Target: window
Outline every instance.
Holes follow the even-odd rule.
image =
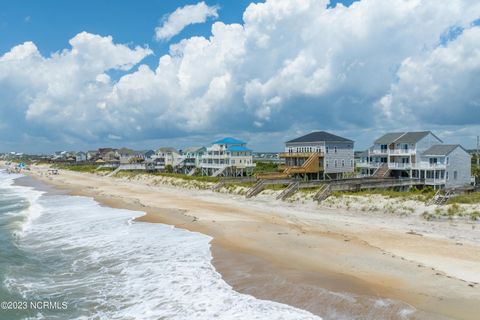
[[[447,170],[446,175],[446,180],[449,180],[449,173]]]
[[[350,165],[352,168],[354,164],[354,160],[352,158],[350,161]]]
[[[329,160],[326,160],[326,166],[328,169],[329,165]]]
[[[235,164],[235,160],[233,158],[231,161],[232,164]]]
[[[449,163],[449,157],[446,157],[445,159],[446,161],[447,166]]]
[[[337,160],[334,160],[334,166],[336,169],[337,165]]]
[[[454,180],[457,180],[458,175],[457,171],[454,171]]]
[[[342,160],[342,167],[345,167],[345,160]]]
[[[326,153],[329,153],[329,148],[330,147],[326,146]]]
[[[335,145],[334,149],[334,153],[337,153],[337,147]]]

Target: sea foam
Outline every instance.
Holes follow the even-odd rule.
[[[23,194],[31,204],[27,212],[29,216],[21,230],[17,245],[28,258],[22,266],[11,266],[4,284],[12,292],[18,293],[25,299],[35,300],[42,299],[68,302],[67,310],[44,310],[32,316],[37,319],[237,319],[320,319],[310,313],[284,304],[262,300],[236,292],[224,281],[211,264],[210,237],[165,225],[136,222],[131,220],[145,213],[102,207],[91,198],[60,195],[46,195],[26,187],[16,186],[4,181],[12,179],[1,177],[1,184]]]

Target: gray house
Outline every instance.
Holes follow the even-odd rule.
[[[471,155],[461,145],[448,145],[434,145],[422,153],[422,163],[438,169],[440,170],[428,170],[420,171],[420,178],[425,179],[426,183],[434,186],[438,185],[442,187],[449,188],[459,187],[469,185],[471,180]]]
[[[369,149],[367,158],[357,162],[357,167],[361,168],[361,174],[369,176],[382,177],[411,178],[421,179],[425,181],[425,184],[438,188],[446,188],[468,185],[470,182],[471,158],[467,151],[459,145],[445,145],[443,141],[430,131],[420,131],[418,132],[397,132],[387,133],[374,141],[374,145]]]
[[[306,179],[336,179],[344,177],[345,175],[354,171],[354,141],[323,131],[316,131],[286,142],[285,145],[285,152],[281,153],[279,157],[285,159],[285,166],[281,167],[285,176],[297,176]]]

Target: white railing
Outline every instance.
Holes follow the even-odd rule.
[[[395,155],[406,154],[415,154],[416,152],[416,150],[414,149],[390,149],[389,152],[389,154]]]
[[[390,168],[388,169],[413,169],[428,170],[432,170],[436,169],[438,170],[442,169],[446,169],[446,165],[444,164],[436,163],[438,164],[422,163],[389,163],[388,167]]]
[[[425,184],[429,184],[433,185],[440,184],[444,184],[446,183],[446,179],[445,178],[441,179],[443,178],[428,178],[424,180],[425,182]]]
[[[374,155],[388,155],[386,154],[393,155],[405,155],[416,154],[416,150],[414,149],[375,149],[369,151],[369,154]]]
[[[446,164],[440,163],[428,163],[422,162],[415,165],[416,170],[417,169],[446,169]]]
[[[379,154],[384,155],[388,154],[388,149],[374,149],[369,151],[370,154]]]
[[[414,165],[409,163],[389,163],[388,166],[389,169],[412,169]]]

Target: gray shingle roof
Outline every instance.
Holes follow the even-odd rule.
[[[397,139],[402,136],[406,132],[390,132],[392,133],[387,133],[378,139],[373,142],[376,144],[388,144],[392,143]]]
[[[440,144],[438,145],[434,145],[425,151],[423,153],[424,156],[443,156],[447,155],[451,152],[458,147],[462,147],[460,145],[456,144],[452,145],[444,144]]]
[[[199,152],[206,147],[188,147],[183,150],[183,153],[194,153]]]
[[[316,131],[292,140],[286,142],[288,143],[303,142],[324,142],[322,141],[331,142],[352,142],[353,144],[353,140],[350,140],[330,133],[323,131]]]
[[[175,148],[171,147],[162,147],[157,151],[164,153],[179,153]]]
[[[395,143],[415,143],[419,141],[425,137],[431,132],[429,131],[423,131],[419,132],[407,132],[396,140],[395,139]]]
[[[439,138],[434,135],[431,131],[419,131],[417,132],[393,132],[385,134],[374,142],[376,144],[405,143],[412,144],[416,143],[431,133],[433,135],[441,142],[443,142]]]

